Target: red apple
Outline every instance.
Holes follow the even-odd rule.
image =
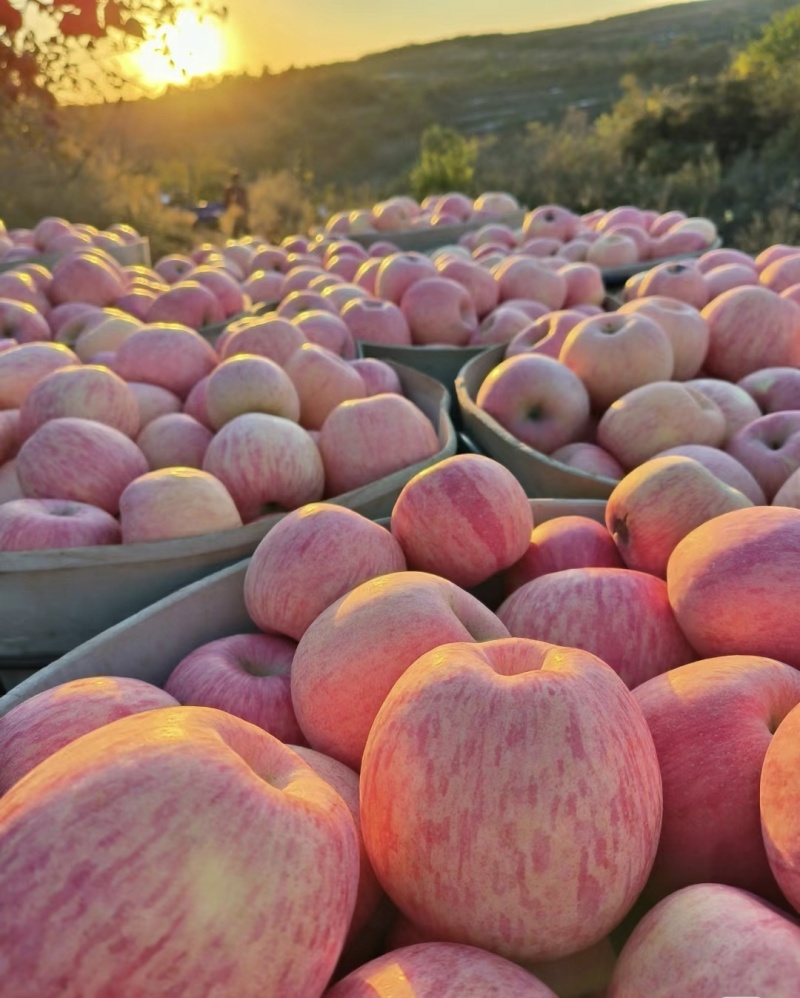
[[[53,343],[25,343],[7,350],[0,352],[0,409],[19,409],[22,405],[33,387],[46,376],[57,370],[80,363],[79,359],[72,350],[61,344]]]
[[[598,445],[587,442],[570,443],[551,452],[550,457],[554,460],[580,471],[593,475],[617,481],[623,478],[625,472],[621,464],[607,451]]]
[[[622,314],[643,314],[657,323],[667,335],[672,345],[674,360],[673,380],[685,381],[698,375],[707,354],[710,334],[707,322],[696,308],[680,300],[654,295],[644,298],[637,298],[625,302],[618,311]]]
[[[770,502],[792,472],[800,467],[800,410],[791,410],[784,412],[775,412],[761,417],[746,425],[734,435],[727,445],[727,451],[748,469],[764,491],[766,499]]]
[[[252,354],[267,357],[283,367],[289,358],[307,339],[295,323],[271,313],[264,316],[244,318],[229,325],[217,345],[218,353],[223,360],[240,353]]]
[[[365,389],[366,397],[387,393],[403,394],[402,384],[399,377],[394,368],[385,362],[375,358],[364,358],[349,361],[350,366],[361,376]]]
[[[407,289],[401,300],[401,309],[410,329],[412,341],[418,345],[440,345],[465,346],[478,326],[477,314],[468,290],[458,282],[437,276],[418,280]]]
[[[752,396],[760,410],[765,414],[796,409],[800,409],[800,369],[789,367],[775,367],[753,372],[739,381],[738,385]]]
[[[130,335],[119,347],[115,361],[115,371],[127,381],[144,382],[167,389],[182,398],[186,397],[195,383],[212,371],[219,359],[213,348],[195,330],[176,324],[148,325]]]
[[[697,461],[723,482],[741,492],[755,505],[765,505],[766,501],[763,490],[753,476],[740,462],[724,451],[718,448],[701,445],[684,445],[666,449],[654,457],[681,456],[691,458]]]
[[[725,434],[722,441],[722,446],[726,446],[739,431],[751,423],[761,418],[762,413],[758,405],[749,393],[739,386],[725,380],[707,377],[691,379],[683,383],[688,387],[700,392],[708,399],[717,405],[723,414],[725,421]]]
[[[62,549],[114,544],[120,543],[120,528],[116,519],[103,509],[81,502],[63,499],[48,499],[18,498],[0,503],[0,552]]]
[[[140,420],[140,431],[152,420],[166,414],[180,412],[182,407],[181,402],[177,395],[167,389],[146,383],[134,382],[127,382],[136,397],[139,408]]]
[[[701,309],[708,304],[710,292],[705,277],[692,260],[688,262],[668,262],[657,265],[647,273],[638,289],[638,297],[660,296],[679,300],[697,309]]]
[[[275,362],[265,357],[252,354],[237,354],[221,362],[211,373],[207,384],[205,405],[212,428],[218,430],[236,416],[251,412],[264,412],[297,422],[300,416],[301,406],[297,391],[289,375]]]
[[[212,431],[188,414],[180,413],[169,413],[152,420],[145,426],[136,438],[137,445],[145,456],[151,471],[167,468],[181,467],[198,469],[202,467],[204,456],[213,435]]]

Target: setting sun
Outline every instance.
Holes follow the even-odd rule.
[[[227,67],[228,57],[226,39],[222,24],[214,18],[198,19],[197,13],[184,8],[178,13],[175,23],[161,29],[155,37],[141,46],[130,58],[134,70],[144,84],[150,87],[160,88],[168,85],[186,83],[192,78],[221,73]]]

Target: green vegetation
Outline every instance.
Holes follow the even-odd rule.
[[[29,120],[5,116],[7,141],[0,145],[0,166],[4,179],[3,213],[9,225],[25,225],[50,212],[102,224],[124,217],[150,235],[155,254],[196,238],[186,214],[161,208],[159,193],[180,192],[189,200],[217,198],[230,166],[238,166],[250,185],[253,218],[260,231],[274,237],[309,225],[326,213],[411,190],[419,197],[438,189],[507,189],[529,205],[557,201],[580,211],[632,202],[659,209],[675,207],[716,219],[728,243],[756,250],[773,241],[800,241],[800,184],[795,165],[800,129],[800,5],[780,0],[705,0],[553,31],[456,39],[373,55],[351,63],[201,82],[188,89],[173,88],[162,98],[58,109],[56,121],[34,128]]]

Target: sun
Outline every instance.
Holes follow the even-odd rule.
[[[177,15],[174,24],[162,27],[153,38],[146,42],[129,57],[132,68],[143,84],[153,88],[162,88],[169,85],[187,83],[193,78],[218,74],[224,71],[228,62],[228,48],[225,35],[219,21],[212,17],[199,18],[194,10],[182,9]]]

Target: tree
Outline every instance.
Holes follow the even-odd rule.
[[[455,191],[472,192],[478,148],[475,139],[468,139],[455,130],[434,124],[424,131],[421,138],[420,159],[411,172],[410,181],[413,195],[419,199],[431,194]]]
[[[78,85],[87,59],[97,55],[119,53],[130,49],[143,40],[159,26],[172,23],[182,5],[181,0],[0,0],[0,110],[28,101],[53,102],[54,86]],[[213,0],[192,0],[192,5],[205,15],[223,17],[226,8],[214,5]],[[108,68],[106,83],[120,82]]]
[[[752,42],[738,55],[733,65],[733,73],[740,77],[752,77],[776,81],[788,74],[797,82],[799,72],[798,67],[800,60],[800,4],[772,18],[760,36]]]

